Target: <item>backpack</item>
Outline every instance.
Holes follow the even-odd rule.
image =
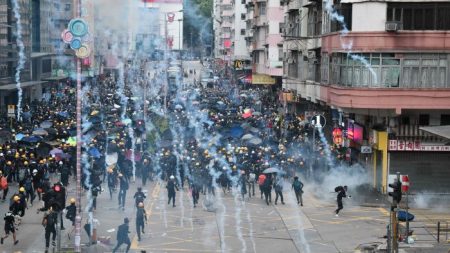
[[[26,190],[27,191],[31,191],[32,189],[32,183],[31,179],[27,179],[25,182],[24,186]]]
[[[294,181],[293,186],[295,191],[297,191],[297,192],[302,190],[302,185],[300,181]]]
[[[46,227],[51,227],[55,225],[56,224],[56,220],[55,213],[50,213],[46,215],[43,220],[43,224]],[[46,221],[45,223],[44,221],[45,219]]]
[[[343,190],[343,187],[342,186],[338,186],[335,188],[335,192],[339,192]]]
[[[258,184],[259,186],[263,186],[266,179],[266,176],[262,174],[258,177]]]
[[[3,176],[3,177],[0,178],[0,189],[4,190],[4,189],[8,188],[8,183],[7,178]]]

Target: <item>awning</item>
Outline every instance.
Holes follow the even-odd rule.
[[[423,127],[419,127],[420,130],[436,135],[450,140],[450,125],[446,125],[442,126],[435,126]]]
[[[253,74],[252,77],[252,84],[268,85],[272,85],[276,83],[276,79],[268,75],[262,74]]]
[[[40,84],[45,83],[47,82],[45,81],[29,81],[27,82],[22,82],[21,84],[21,88],[23,88]],[[17,89],[16,83],[11,83],[13,84],[9,84],[0,86],[0,90],[12,90]]]

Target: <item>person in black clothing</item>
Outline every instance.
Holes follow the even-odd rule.
[[[279,197],[281,198],[281,202],[284,206],[284,200],[282,192],[283,188],[282,182],[283,183],[282,179],[277,177],[276,181],[274,185],[274,187],[276,195],[275,201],[275,205],[277,205],[277,202]]]
[[[268,206],[270,202],[271,204],[271,200],[272,182],[272,178],[270,173],[264,181],[263,185],[262,189],[263,188],[266,203]]]
[[[50,234],[52,234],[52,245],[56,247],[56,241],[55,243],[56,237],[56,227],[58,218],[56,212],[53,212],[52,207],[50,207],[49,212],[45,214],[43,219],[42,224],[45,228],[45,240],[46,240],[45,244],[46,248],[45,253],[49,252],[48,251],[50,240]]]
[[[69,205],[65,208],[67,212],[65,217],[71,221],[72,223],[72,228],[68,235],[69,241],[71,236],[71,235],[75,229],[75,225],[76,211],[76,206],[75,204],[76,202],[74,198],[71,198],[70,201],[70,205]]]
[[[143,235],[144,233],[144,227],[147,222],[147,217],[143,202],[139,202],[137,206],[136,219],[136,229],[138,237],[138,241],[141,241],[141,231]]]
[[[197,183],[194,183],[194,181],[191,185],[191,192],[193,201],[194,209],[198,203],[199,198],[200,194],[200,188]]]
[[[347,191],[347,186],[339,186],[335,188],[335,192],[338,192],[337,199],[337,203],[338,207],[335,212],[337,218],[339,215],[339,211],[343,209],[343,204],[342,199],[347,197],[346,193]]]
[[[143,188],[139,187],[138,186],[137,191],[134,195],[135,203],[136,203],[136,207],[138,207],[138,204],[142,202],[143,203],[146,197],[144,193],[143,194],[142,189]]]
[[[177,184],[176,186],[175,177],[172,175],[171,175],[167,185],[166,187],[168,191],[168,204],[170,204],[171,199],[172,201],[173,207],[176,207],[175,203],[176,191],[179,191]]]
[[[124,210],[126,195],[126,191],[127,191],[129,187],[128,180],[121,174],[119,174],[119,181],[120,181],[119,185],[120,185],[118,197],[119,205],[119,209],[121,206],[122,210]]]
[[[129,238],[128,234],[130,233],[129,230],[129,219],[127,218],[124,219],[124,224],[123,224],[118,227],[117,238],[117,244],[115,248],[113,249],[113,253],[115,253],[119,247],[123,244],[127,244],[127,248],[126,252],[128,252],[130,248],[131,244],[130,238]]]
[[[5,233],[5,236],[1,237],[0,241],[2,245],[4,243],[4,239],[6,239],[9,235],[11,232],[13,235],[14,245],[18,244],[18,242],[20,241],[16,240],[16,234],[15,221],[14,214],[10,211],[8,211],[5,215],[4,219],[5,221],[4,229]]]
[[[302,200],[303,188],[304,184],[299,180],[298,176],[295,176],[292,185],[292,189],[293,187],[296,197],[298,205],[299,204],[301,204],[302,207],[303,205],[303,198]]]

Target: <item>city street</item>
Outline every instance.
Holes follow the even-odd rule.
[[[343,252],[357,252],[359,245],[386,242],[383,238],[388,220],[388,211],[383,207],[365,207],[352,202],[346,203],[345,208],[340,217],[334,217],[335,204],[331,202],[319,201],[309,193],[305,192],[303,208],[297,205],[292,191],[285,191],[286,205],[267,205],[259,197],[259,190],[256,190],[256,196],[244,202],[238,197],[233,197],[232,193],[221,194],[222,203],[216,212],[208,212],[204,206],[193,207],[188,189],[177,192],[176,208],[167,204],[167,192],[164,185],[152,182],[150,186],[144,189],[147,193],[146,208],[148,219],[142,241],[138,242],[134,223],[135,211],[133,198],[128,198],[125,211],[118,209],[116,193],[111,201],[106,191],[97,198],[98,206],[93,218],[98,219],[97,235],[100,241],[97,245],[86,247],[84,252],[110,252],[114,246],[117,228],[125,217],[130,217],[130,237],[132,241],[131,252],[183,252],[222,252],[221,248],[223,244],[226,252],[322,252],[326,253]],[[11,240],[6,240],[0,252],[4,253],[15,252],[43,253],[44,243],[43,228],[40,223],[42,215],[35,215],[36,205],[26,211],[29,211],[18,232],[19,245],[12,246]],[[431,210],[413,210],[421,221],[410,226],[421,226],[436,219],[450,222],[450,214],[435,212]],[[418,236],[417,246],[431,247],[435,240],[429,231],[422,230]],[[69,222],[64,219],[66,230],[62,232],[62,248],[71,247],[73,241],[68,240]],[[138,184],[134,183],[127,194],[133,195]],[[82,243],[87,245],[88,239],[83,229]],[[204,202],[205,196],[201,195],[200,202]],[[109,245],[104,241],[109,236]],[[85,212],[83,219],[88,218]],[[69,191],[69,197],[74,192]],[[445,251],[429,251],[433,252],[447,252]]]

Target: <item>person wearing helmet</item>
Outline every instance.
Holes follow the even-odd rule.
[[[9,190],[7,176],[3,174],[1,170],[0,171],[0,190],[4,191],[3,192],[2,201],[4,202],[8,193]]]
[[[117,234],[117,244],[113,250],[112,252],[115,253],[119,247],[123,244],[126,244],[127,246],[126,252],[128,253],[129,250],[131,246],[131,242],[129,237],[128,234],[130,233],[129,230],[129,220],[128,218],[124,218],[124,224],[123,224],[118,227]]]
[[[146,197],[144,193],[143,194],[142,189],[143,188],[139,187],[138,186],[137,191],[134,195],[134,198],[136,203],[136,207],[137,207],[139,203],[143,203]]]
[[[143,235],[144,233],[144,222],[147,223],[147,215],[144,207],[144,203],[143,202],[139,202],[137,205],[136,218],[136,229],[138,237],[138,241],[141,241],[141,231]]]
[[[68,235],[69,241],[71,238],[71,236],[75,229],[76,208],[76,202],[75,198],[71,198],[70,201],[70,205],[66,206],[65,211],[66,209],[66,213],[65,217],[71,221],[72,223],[72,228]]]
[[[4,228],[5,234],[4,236],[0,238],[0,243],[2,244],[4,243],[4,239],[5,239],[10,236],[8,235],[12,232],[13,236],[14,245],[17,245],[19,241],[16,238],[15,215],[10,211],[9,211],[5,214],[4,219],[5,223]]]
[[[129,184],[127,179],[123,174],[119,173],[119,192],[118,196],[119,208],[123,208],[121,209],[124,210],[126,195],[126,193],[129,188]]]
[[[110,200],[112,200],[112,196],[113,194],[116,190],[117,179],[117,175],[112,168],[108,168],[107,173],[108,171],[107,179],[109,192],[110,194]]]
[[[52,245],[56,247],[56,241],[55,243],[56,237],[56,227],[58,219],[58,217],[57,212],[54,212],[51,207],[50,207],[48,212],[44,215],[42,222],[42,224],[45,228],[45,244],[46,250],[45,248],[45,253],[49,253],[48,252],[50,241],[50,235],[52,235]]]
[[[26,191],[25,198],[28,203],[29,201],[30,206],[32,206],[36,195],[34,193],[33,185],[32,180],[32,178],[33,177],[29,176],[25,179],[24,183],[25,193]]]
[[[173,207],[176,207],[175,203],[176,191],[179,191],[179,189],[175,180],[175,177],[172,175],[171,175],[167,184],[166,187],[168,191],[168,204],[170,204],[171,199]]]

